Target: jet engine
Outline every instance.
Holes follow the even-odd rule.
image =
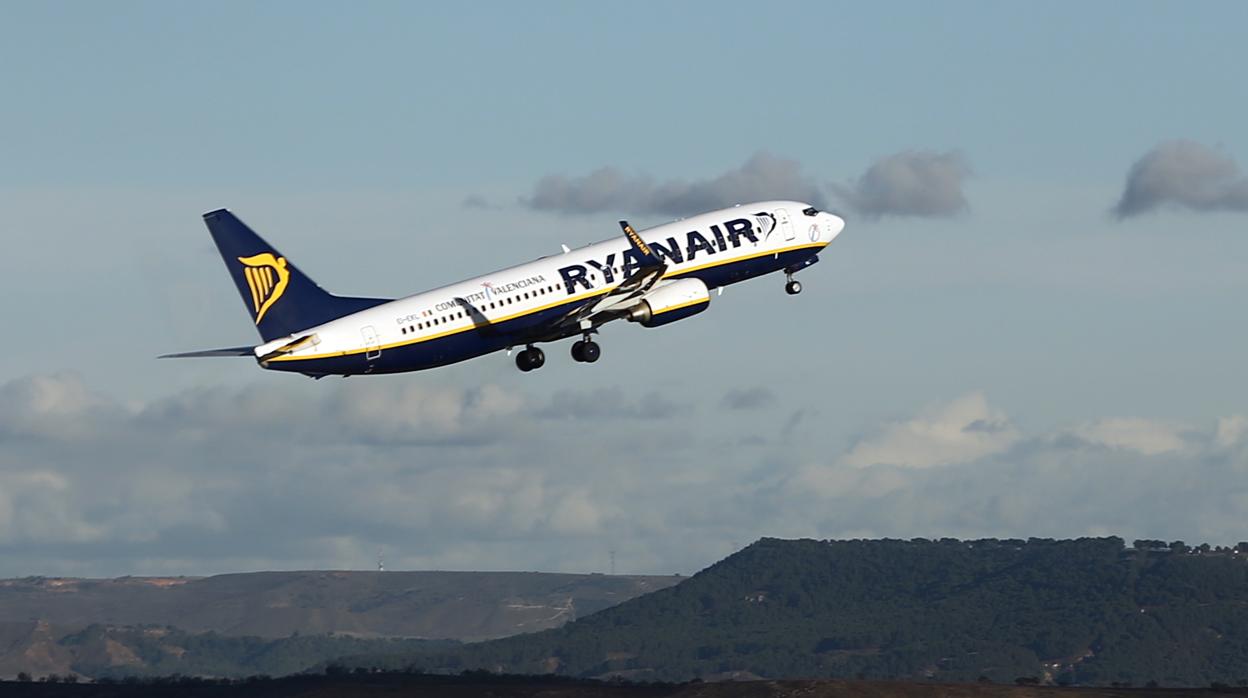
[[[638,323],[647,328],[657,327],[695,315],[709,307],[710,297],[708,288],[704,282],[695,278],[688,278],[673,281],[658,287],[646,294],[639,303],[629,308],[626,317],[629,321]]]

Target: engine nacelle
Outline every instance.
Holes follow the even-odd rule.
[[[708,308],[710,300],[709,290],[705,283],[698,279],[690,278],[674,281],[651,291],[636,305],[629,309],[627,319],[632,322],[636,322],[645,327],[658,327],[696,314]]]

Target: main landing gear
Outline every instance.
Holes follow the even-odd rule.
[[[601,346],[591,339],[591,335],[587,333],[584,337],[573,344],[571,350],[571,356],[576,362],[591,363],[598,361],[601,355]],[[518,369],[523,372],[529,372],[541,368],[545,362],[545,356],[543,350],[528,344],[525,349],[518,352],[515,356],[515,362]]]
[[[787,282],[785,286],[785,291],[790,295],[796,295],[802,292],[802,284],[793,278],[793,275],[790,273],[786,275]]]
[[[601,349],[599,345],[593,341],[588,334],[581,340],[579,340],[572,345],[571,352],[572,357],[576,362],[591,363],[597,362],[601,355]]]
[[[529,345],[525,349],[516,354],[516,364],[518,369],[523,372],[528,372],[542,367],[545,362],[545,356],[543,351],[539,348]]]

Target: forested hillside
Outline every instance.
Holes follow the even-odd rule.
[[[1240,549],[1195,549],[1145,540],[1128,549],[1118,538],[1068,540],[792,541],[764,539],[674,587],[633,600],[554,630],[472,645],[413,663],[431,669],[483,668],[513,672],[551,672],[579,676],[615,675],[672,680],[716,676],[918,678],[955,681],[1034,679],[1043,682],[1093,684],[1158,682],[1164,685],[1234,684],[1248,678],[1248,566]]]

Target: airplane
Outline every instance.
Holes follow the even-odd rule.
[[[252,357],[265,369],[298,373],[315,378],[409,372],[444,366],[502,350],[516,351],[515,364],[524,373],[543,367],[546,355],[537,345],[577,337],[570,350],[574,362],[598,362],[602,347],[593,339],[602,325],[620,318],[651,329],[693,316],[709,308],[711,291],[769,273],[784,272],[786,293],[799,294],[803,288],[793,275],[818,262],[818,253],[840,234],[846,223],[841,217],[798,201],[764,201],[705,213],[641,231],[620,220],[623,235],[573,250],[563,244],[561,253],[399,299],[336,296],[324,290],[232,213],[222,208],[202,216],[262,339],[262,344],[164,355],[158,358],[217,357]]]

